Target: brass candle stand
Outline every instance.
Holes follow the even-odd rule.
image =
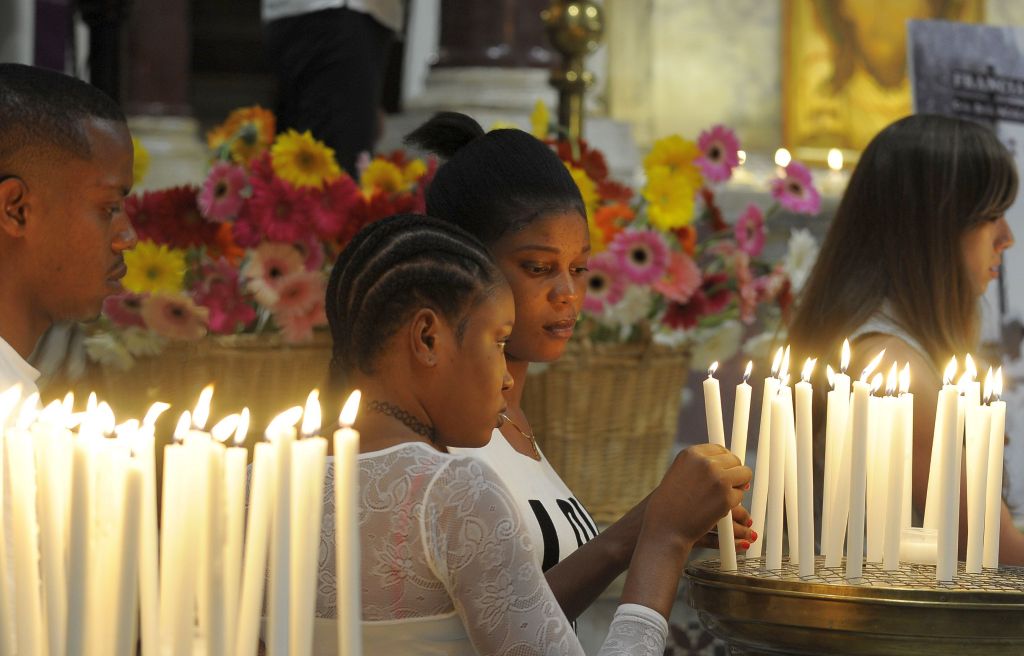
[[[781,570],[765,570],[763,558],[740,560],[737,572],[721,572],[719,560],[696,561],[686,568],[690,602],[709,631],[729,644],[732,655],[777,654],[979,655],[1024,654],[1024,567],[1005,567],[983,570],[982,574],[967,574],[961,561],[953,583],[936,583],[934,566],[903,563],[898,571],[884,571],[880,564],[865,563],[862,577],[854,582],[845,580],[845,566],[824,568],[824,559],[818,556],[815,576],[800,578],[797,567],[785,559]]]
[[[555,1],[541,15],[553,46],[563,56],[561,65],[552,70],[550,82],[559,91],[558,125],[567,128],[570,142],[577,143],[583,134],[584,92],[594,81],[593,73],[584,69],[584,57],[597,49],[604,30],[604,21],[601,9],[597,4],[588,0]]]

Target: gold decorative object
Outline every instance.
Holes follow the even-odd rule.
[[[692,563],[686,568],[690,602],[710,632],[729,643],[732,654],[862,654],[903,656],[941,654],[992,656],[1024,653],[1024,568],[1013,567],[985,570],[980,574],[967,574],[960,562],[956,579],[950,583],[936,583],[934,566],[903,563],[897,571],[884,571],[880,564],[865,563],[862,577],[854,583],[844,579],[845,564],[835,568],[823,568],[823,558],[818,557],[815,576],[800,578],[797,567],[785,559],[782,570],[765,571],[763,558],[741,560],[736,572],[723,572],[717,559]]]
[[[584,57],[596,50],[600,43],[604,28],[603,15],[600,6],[588,0],[554,1],[541,15],[554,48],[562,55],[562,64],[552,71],[550,82],[559,91],[558,124],[567,128],[570,141],[576,144],[583,134],[583,98],[585,90],[593,83],[594,77],[591,72],[584,69]]]

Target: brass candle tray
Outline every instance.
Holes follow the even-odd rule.
[[[850,582],[845,577],[845,563],[836,568],[825,568],[822,556],[817,558],[816,574],[801,579],[797,567],[785,559],[781,570],[765,570],[763,558],[740,559],[736,572],[721,572],[719,560],[696,561],[687,566],[689,599],[707,630],[728,643],[732,654],[830,654],[927,655],[940,654],[973,655],[1024,654],[1024,566],[984,570],[979,574],[967,574],[961,561],[954,582],[936,583],[934,565],[903,564],[897,571],[884,571],[881,564],[865,563],[861,578]]]

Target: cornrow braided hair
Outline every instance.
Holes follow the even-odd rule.
[[[373,223],[362,229],[339,256],[332,271],[326,294],[326,312],[332,334],[333,346],[329,385],[333,393],[342,393],[352,372],[372,373],[372,364],[386,343],[412,313],[426,306],[457,327],[457,336],[461,338],[468,310],[504,280],[481,242],[465,231],[432,217],[409,214],[390,217]]]

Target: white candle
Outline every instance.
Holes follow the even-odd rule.
[[[124,478],[123,496],[123,519],[121,523],[120,548],[117,565],[120,573],[120,584],[117,609],[112,618],[117,622],[114,640],[114,653],[120,656],[132,656],[135,652],[134,639],[138,606],[138,583],[139,551],[141,540],[141,526],[144,477],[141,462],[130,462]]]
[[[241,591],[242,554],[244,535],[247,449],[243,446],[248,429],[249,419],[249,409],[245,407],[240,415],[231,415],[220,422],[210,431],[214,438],[223,443],[233,432],[235,446],[226,449],[224,478],[225,512],[225,535],[223,564],[224,570],[225,654],[234,654],[238,622],[239,602]]]
[[[80,430],[78,438],[73,441],[72,466],[72,482],[70,499],[68,553],[68,600],[67,653],[71,656],[79,656],[86,653],[86,634],[85,615],[89,596],[88,581],[89,554],[92,536],[91,518],[93,469],[92,449],[89,443],[93,437]]]
[[[313,640],[313,621],[315,613],[316,589],[320,530],[327,444],[325,439],[316,436],[321,428],[321,414],[318,390],[314,389],[308,396],[303,417],[301,432],[304,438],[293,445],[293,497],[292,510],[293,522],[291,552],[291,583],[292,587],[291,614],[291,648],[288,654],[296,656],[307,656],[311,653]]]
[[[966,443],[968,525],[968,536],[966,554],[966,573],[981,573],[985,533],[987,482],[989,463],[989,450],[991,439],[991,425],[992,409],[987,405],[967,406]],[[984,398],[989,401],[992,397],[993,372],[990,367],[986,377]]]
[[[985,521],[985,533],[983,553],[983,566],[987,568],[997,568],[999,563],[999,542],[1002,499],[1003,457],[1004,452],[1006,403],[997,399],[991,405],[991,422],[988,464]],[[1002,392],[1002,371],[1001,366],[996,372],[993,392],[997,398]]]
[[[267,435],[272,441],[275,451],[276,478],[270,552],[270,587],[267,605],[268,621],[267,652],[269,656],[285,656],[290,646],[290,620],[289,607],[291,592],[291,536],[293,521],[291,509],[292,473],[292,452],[296,434],[294,427],[302,413],[302,407],[295,407],[275,418],[267,430]]]
[[[155,424],[160,415],[170,407],[167,403],[157,402],[148,410],[136,440],[136,454],[143,477],[141,507],[139,577],[140,589],[140,618],[142,654],[157,654],[160,644],[159,621],[159,558],[158,547],[159,541],[156,498]]]
[[[790,421],[787,437],[786,459],[784,483],[785,487],[785,508],[788,552],[790,563],[800,565],[800,552],[799,548],[800,536],[800,527],[797,458],[797,445],[795,427]],[[791,408],[788,415],[793,416],[793,412]]]
[[[61,421],[62,410],[59,402],[54,401],[44,409],[39,418],[31,428],[31,436],[37,470],[39,525],[39,541],[44,592],[45,624],[47,631],[47,643],[52,653],[66,653],[65,633],[66,627],[66,588],[67,584],[64,560],[65,546],[64,524],[66,519],[64,504],[66,473],[63,466],[65,455],[63,434],[67,432]]]
[[[890,416],[892,424],[889,447],[888,490],[886,500],[885,523],[883,555],[883,566],[885,570],[899,570],[902,533],[904,476],[905,470],[903,459],[905,452],[905,443],[913,437],[907,430],[908,425],[907,416],[912,414],[912,402],[905,390],[909,388],[909,366],[905,368],[899,388],[902,393],[899,397],[888,397],[884,400],[890,405]]]
[[[746,556],[752,558],[761,557],[764,538],[769,485],[771,450],[771,414],[772,402],[778,390],[781,381],[776,377],[781,366],[783,350],[781,347],[776,354],[772,369],[772,375],[764,380],[762,401],[751,505],[752,530],[762,537],[751,544]]]
[[[207,509],[206,517],[207,521],[205,559],[207,565],[206,588],[205,592],[207,600],[205,622],[204,620],[207,654],[225,654],[227,649],[225,591],[225,564],[224,559],[226,543],[225,534],[227,515],[225,504],[225,448],[223,444],[211,441],[207,445],[208,452]]]
[[[194,564],[187,560],[187,554],[196,547],[195,540],[199,535],[190,508],[193,484],[198,478],[183,444],[175,443],[165,447],[160,540],[160,613],[159,624],[162,648],[173,656],[186,656],[192,653],[195,593],[197,578],[193,569]],[[176,440],[188,431],[187,410],[179,423],[179,429],[184,421],[184,430],[176,430]]]
[[[801,577],[813,575],[815,571],[813,501],[813,477],[812,444],[813,431],[812,418],[813,389],[809,381],[816,361],[809,358],[803,370],[802,381],[795,386],[796,402],[796,424],[798,496],[798,510],[800,531],[798,547],[799,555],[799,572]]]
[[[741,465],[745,464],[745,459],[747,444],[751,395],[752,390],[748,382],[752,369],[752,362],[747,363],[742,382],[736,386],[736,390],[730,446],[731,451],[740,461]]]
[[[901,409],[904,453],[903,458],[903,482],[901,512],[901,529],[911,527],[912,513],[913,454],[914,448],[914,395],[909,392],[910,386],[910,376],[909,363],[907,363],[901,373],[900,393]]]
[[[707,427],[709,438],[709,443],[725,447],[724,424],[722,412],[719,382],[714,376],[718,363],[714,362],[708,370],[708,376],[703,383]],[[731,511],[717,522],[720,558],[720,566],[723,571],[736,571],[737,565],[732,517]]]
[[[953,581],[957,558],[957,543],[959,504],[956,483],[960,468],[956,459],[957,443],[961,438],[959,432],[958,421],[959,389],[947,379],[938,396],[936,418],[939,440],[937,477],[935,489],[937,520],[937,555],[936,576],[938,581]],[[955,362],[951,362],[951,366],[955,367]]]
[[[791,404],[791,392],[788,386],[782,385],[772,400],[771,425],[771,456],[769,468],[772,475],[769,481],[764,540],[766,544],[765,548],[766,568],[770,570],[779,570],[782,566],[783,510],[786,464],[786,452],[788,447],[790,430],[789,419]]]
[[[859,579],[862,573],[864,550],[865,509],[868,432],[870,428],[869,417],[869,404],[871,393],[871,387],[867,381],[873,371],[884,356],[884,350],[875,357],[862,374],[861,379],[853,384],[853,396],[851,409],[852,425],[851,443],[848,540],[846,566],[846,579]]]
[[[936,561],[937,541],[937,531],[933,529],[914,527],[910,527],[902,529],[902,537],[900,545],[900,560],[905,562],[929,565],[935,565]]]
[[[347,400],[339,418],[341,428],[334,433],[336,555],[338,656],[359,656],[362,652],[361,616],[361,587],[359,520],[359,433],[351,427],[355,420],[360,398],[358,389]]]
[[[8,419],[21,397],[21,385],[18,384],[0,393],[0,654],[7,656],[16,652],[15,640],[16,632],[14,616],[13,584],[8,567],[6,527],[7,521],[3,508],[7,504],[5,488],[8,484],[8,479],[5,454],[6,448],[5,433]]]
[[[246,527],[241,600],[238,609],[238,617],[234,656],[251,656],[256,652],[259,635],[261,605],[263,601],[271,514],[275,496],[275,480],[276,464],[274,460],[274,447],[267,443],[255,444]]]
[[[842,553],[841,543],[838,549],[834,546],[838,541],[835,534],[842,535],[845,531],[845,523],[840,527],[835,500],[843,457],[848,418],[850,389],[850,377],[845,373],[849,364],[850,354],[849,340],[844,340],[841,358],[840,372],[836,375],[830,367],[827,368],[828,381],[831,388],[827,395],[826,414],[826,437],[823,488],[821,543],[821,550],[826,559],[825,566],[830,567],[838,566]]]
[[[868,436],[868,446],[866,471],[867,477],[866,540],[866,562],[883,563],[884,534],[886,523],[886,512],[889,489],[888,475],[892,435],[893,411],[891,394],[896,392],[896,366],[894,362],[888,378],[890,386],[886,390],[886,396],[872,396],[869,401],[869,423],[871,427]],[[872,393],[882,389],[883,379],[880,373],[873,378]]]

